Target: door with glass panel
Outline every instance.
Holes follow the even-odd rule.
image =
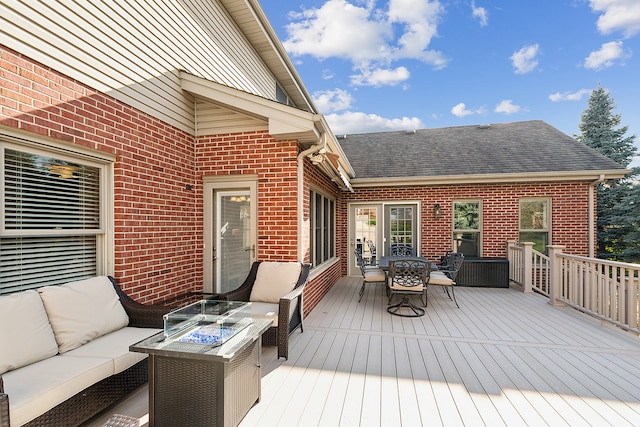
[[[417,204],[398,204],[396,205],[385,205],[385,212],[384,253],[389,254],[391,245],[407,245],[415,248],[415,253],[419,254],[417,230],[418,232],[417,219]]]
[[[356,275],[361,274],[357,264],[354,252],[357,248],[362,253],[365,263],[376,265],[380,255],[379,250],[382,240],[382,230],[381,221],[382,205],[352,205],[350,211],[350,247],[349,256],[350,264],[349,275]]]
[[[256,259],[256,217],[255,184],[240,182],[234,183],[225,182],[205,184],[205,229],[204,264],[204,292],[225,292],[233,290],[239,287],[247,276],[252,264]]]

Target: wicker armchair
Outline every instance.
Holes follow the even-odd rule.
[[[288,360],[288,344],[289,335],[299,327],[303,332],[303,291],[308,279],[310,264],[302,264],[299,278],[292,291],[280,298],[278,304],[277,325],[270,328],[263,334],[262,338],[265,345],[278,346],[278,358],[283,357]],[[240,287],[235,290],[222,294],[216,295],[212,298],[217,299],[239,301],[250,301],[251,294],[261,262],[254,262],[248,276]]]
[[[58,426],[63,427],[77,426],[96,415],[113,404],[121,400],[148,380],[148,364],[146,358],[124,371],[106,378],[90,386],[31,421],[24,425],[29,427],[40,426]],[[109,277],[129,318],[129,326],[145,328],[163,328],[163,315],[169,311],[170,307],[145,305],[137,302],[130,298],[122,291],[114,278]],[[9,395],[5,393],[2,377],[0,374],[0,427],[10,427],[9,412]]]

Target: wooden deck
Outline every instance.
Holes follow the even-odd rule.
[[[429,304],[425,317],[410,319],[393,316],[386,312],[386,298],[381,284],[375,284],[358,304],[359,278],[342,278],[306,319],[304,333],[297,332],[292,335],[289,361],[277,360],[275,348],[266,347],[263,351],[262,399],[245,417],[240,426],[438,426],[640,426],[640,338],[568,308],[550,306],[545,297],[512,289],[456,288],[459,310],[437,286],[429,290]],[[111,412],[139,416],[140,406],[146,408],[146,388],[134,399],[136,410],[121,406]]]

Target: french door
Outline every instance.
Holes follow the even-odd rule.
[[[256,189],[257,185],[255,181],[213,181],[205,182],[204,189],[204,263],[203,267],[204,279],[203,288],[205,292],[225,292],[233,290],[239,287],[247,276],[252,264],[256,259],[256,243],[257,239],[256,224],[257,203],[256,198]]]
[[[356,275],[360,274],[354,253],[357,248],[361,252],[364,260],[369,263],[376,263],[379,257],[389,252],[390,245],[397,243],[408,244],[416,248],[416,253],[419,253],[418,244],[418,203],[381,203],[379,204],[351,204],[349,210],[349,251],[348,255],[349,263],[349,275]]]

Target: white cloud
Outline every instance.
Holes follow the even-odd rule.
[[[537,56],[539,52],[539,44],[533,45],[527,45],[523,47],[519,50],[515,52],[510,58],[515,69],[515,74],[525,74],[533,71],[538,64]]]
[[[597,26],[599,31],[603,34],[609,34],[615,31],[621,31],[625,37],[631,37],[640,32],[640,2],[637,0],[590,0],[591,9],[595,12],[602,13],[597,20]]]
[[[400,67],[393,69],[361,70],[360,74],[352,75],[351,80],[352,84],[359,86],[372,86],[376,87],[385,86],[394,86],[409,79],[410,74],[406,67]]]
[[[313,93],[313,98],[318,110],[324,114],[345,110],[351,108],[353,97],[349,92],[341,89],[336,89],[334,90],[318,91]]]
[[[405,117],[392,119],[379,116],[375,114],[368,114],[360,112],[347,112],[339,114],[330,114],[325,116],[334,134],[340,135],[344,134],[361,133],[414,129],[420,129],[425,127],[422,121],[416,117]]]
[[[328,0],[318,8],[310,8],[298,13],[289,13],[290,22],[287,26],[287,38],[283,43],[288,52],[293,56],[310,55],[320,60],[332,57],[341,58],[352,62],[354,70],[362,71],[374,75],[391,70],[390,64],[395,61],[405,59],[415,59],[429,64],[436,69],[444,68],[448,61],[443,53],[428,48],[433,37],[437,36],[437,27],[444,10],[438,0],[389,0],[387,11],[375,7],[376,2],[371,0],[357,2],[353,4],[345,0]],[[361,79],[362,84],[397,84],[400,80],[396,79]]]
[[[589,56],[585,60],[584,67],[590,69],[599,70],[613,66],[616,61],[625,59],[630,56],[630,52],[623,49],[623,41],[615,41],[602,44],[601,49],[596,51],[591,52]]]
[[[458,117],[463,117],[474,114],[474,112],[466,109],[466,105],[463,103],[459,103],[452,108],[451,111],[452,114]]]
[[[498,113],[511,114],[513,114],[518,112],[522,109],[519,105],[514,105],[512,100],[503,100],[495,107],[494,111]]]
[[[335,77],[335,75],[332,70],[328,69],[323,69],[322,72],[322,79],[327,80],[329,80]]]
[[[437,66],[441,66],[440,59],[434,58],[433,51],[426,51],[433,37],[437,36],[437,26],[444,9],[439,1],[417,0],[390,0],[389,4],[388,19],[391,24],[401,24],[404,28],[404,32],[398,41],[399,48],[395,53],[395,58],[412,58],[422,60]],[[436,63],[432,62],[436,59]]]
[[[472,16],[475,18],[479,19],[481,27],[487,26],[488,22],[488,14],[487,10],[483,7],[476,7],[475,2],[476,1],[472,1],[471,5],[472,11]]]
[[[289,16],[292,21],[287,26],[288,39],[284,41],[284,45],[289,53],[295,56],[308,54],[320,59],[331,57],[338,57],[358,61],[381,57],[390,54],[387,41],[392,35],[392,29],[385,21],[375,17],[372,7],[358,7],[344,0],[328,0],[319,8],[311,8],[298,13],[291,12]]]
[[[563,93],[557,92],[553,94],[549,95],[549,99],[554,102],[567,101],[578,101],[582,100],[584,96],[588,95],[593,91],[590,89],[581,89],[575,92],[565,92]]]

